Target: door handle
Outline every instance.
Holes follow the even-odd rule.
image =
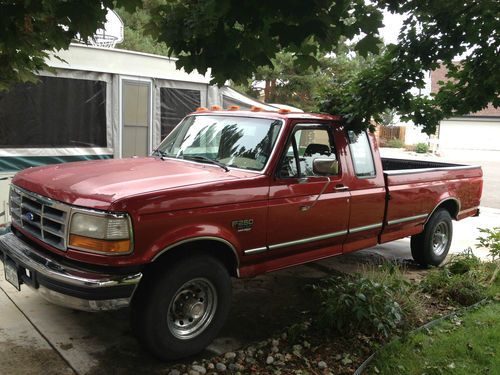
[[[349,187],[341,184],[337,185],[336,185],[334,189],[337,191],[345,191],[349,190]]]

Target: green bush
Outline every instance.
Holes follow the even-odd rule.
[[[386,141],[385,147],[394,148],[404,148],[405,146],[405,142],[399,139],[390,139]]]
[[[362,276],[356,278],[334,277],[325,280],[322,285],[315,287],[321,300],[321,305],[317,322],[320,328],[344,333],[356,331],[369,334],[378,333],[387,336],[402,323],[404,316],[404,309],[397,301],[395,296],[403,291],[399,289],[407,286],[395,286],[388,283],[381,283]]]
[[[425,143],[417,143],[415,147],[415,151],[418,153],[428,153],[429,151],[429,146]]]
[[[488,249],[490,255],[494,260],[500,257],[500,227],[495,227],[490,229],[479,228],[479,231],[484,235],[477,238],[478,242],[479,240],[478,246],[484,247]]]
[[[487,297],[488,288],[484,285],[489,273],[486,263],[481,262],[480,259],[473,254],[471,248],[460,254],[453,256],[448,264],[443,268],[430,271],[421,283],[420,286],[423,291],[444,300],[450,300],[461,305],[466,306],[471,305]]]

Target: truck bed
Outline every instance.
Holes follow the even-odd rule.
[[[437,162],[433,161],[417,160],[406,159],[386,158],[381,158],[382,162],[383,171],[386,172],[404,171],[407,172],[410,170],[417,170],[414,172],[425,169],[435,169],[463,167],[470,167],[465,165],[450,163]]]
[[[480,166],[474,166],[428,161],[386,158],[381,158],[387,195],[386,206],[386,220],[388,224],[384,229],[382,236],[382,242],[400,238],[402,233],[406,230],[414,230],[417,234],[423,229],[423,225],[441,203],[446,202],[454,218],[459,220],[468,216],[472,216],[477,213],[482,189],[482,171]]]

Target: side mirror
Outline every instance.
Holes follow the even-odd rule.
[[[327,158],[317,158],[313,160],[313,170],[314,174],[323,175],[334,175],[338,174],[339,166],[338,161],[333,159]]]

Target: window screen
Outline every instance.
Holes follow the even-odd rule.
[[[27,83],[14,86],[10,91],[0,92],[0,147],[11,148],[34,147],[42,148],[57,147],[106,147],[106,82],[89,80],[54,77],[39,77],[40,82],[36,84]]]
[[[356,134],[352,131],[348,131],[349,145],[354,166],[355,172],[357,177],[363,178],[370,177],[374,177],[376,173],[372,153],[367,133],[363,132],[359,134]]]
[[[180,89],[170,88],[160,88],[161,106],[161,138],[164,139],[183,118],[188,114],[195,111],[201,104],[201,95],[199,90]]]

